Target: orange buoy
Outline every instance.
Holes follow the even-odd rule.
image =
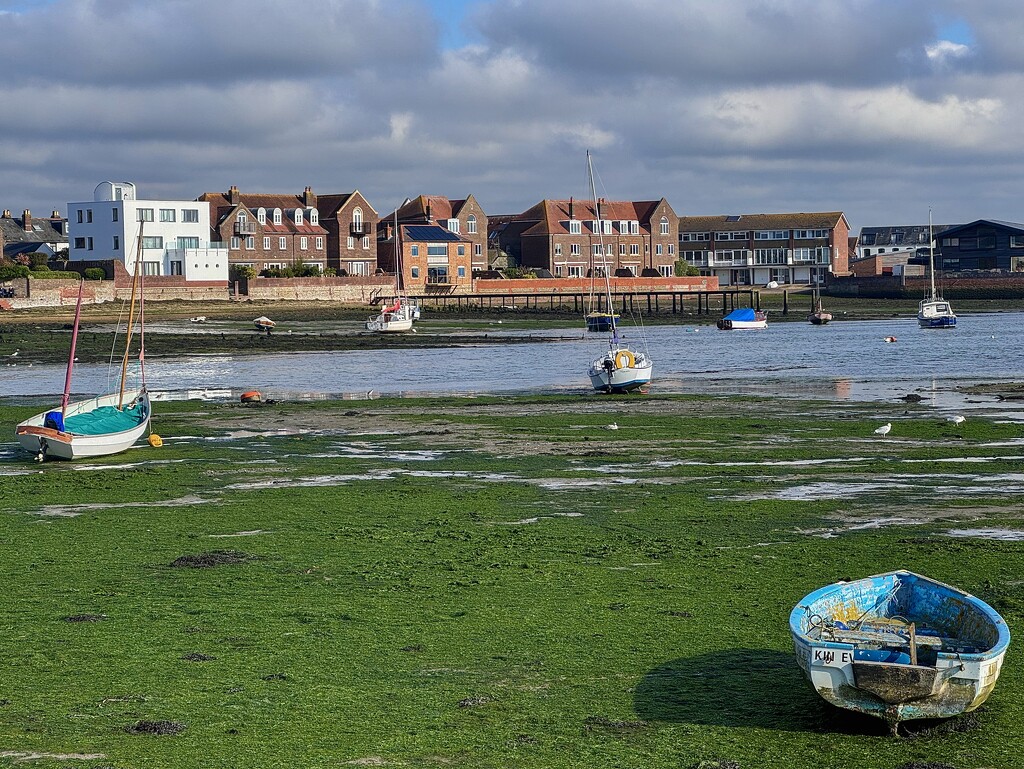
[[[157,448],[163,445],[162,437],[157,434],[153,433],[148,437],[148,442],[151,447]]]
[[[240,400],[243,403],[257,403],[261,401],[261,393],[256,390],[246,392],[241,395]]]

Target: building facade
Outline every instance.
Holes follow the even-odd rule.
[[[351,193],[312,196],[319,213],[319,223],[327,231],[326,248],[327,267],[335,269],[339,275],[373,275],[378,269],[376,232],[378,227],[378,214],[361,193],[357,190]]]
[[[450,199],[444,196],[430,195],[422,195],[406,201],[396,212],[387,218],[393,223],[395,215],[400,224],[408,224],[437,225],[460,237],[460,240],[471,243],[469,254],[471,261],[471,271],[481,271],[487,269],[487,247],[488,217],[471,193],[465,199]]]
[[[1024,224],[992,220],[977,220],[967,224],[953,226],[940,231],[936,228],[936,268],[948,272],[982,271],[1024,273]]]
[[[131,274],[141,253],[142,274],[153,276],[179,276],[188,281],[228,282],[228,252],[223,243],[211,238],[210,205],[198,201],[138,199],[135,185],[127,182],[102,182],[95,188],[93,201],[68,203],[69,259],[75,261],[115,260],[120,261]]]
[[[516,265],[545,271],[556,277],[585,277],[605,271],[624,276],[673,276],[676,262],[679,219],[669,203],[663,198],[658,201],[598,201],[598,209],[592,201],[564,200],[543,200],[520,215],[496,217],[492,240],[495,250],[505,252]]]
[[[849,275],[849,225],[843,212],[803,213],[681,217],[679,225],[679,246],[681,258],[698,269],[702,275],[716,276],[721,286],[781,284],[819,284],[827,282],[828,275]]]
[[[474,241],[438,224],[399,224],[397,232],[392,222],[385,220],[380,225],[378,248],[378,257],[382,270],[400,275],[401,287],[410,294],[465,293],[472,290],[472,265]],[[400,263],[395,260],[396,245],[400,245]]]
[[[25,209],[21,218],[14,217],[10,210],[4,210],[0,216],[0,253],[10,258],[25,254],[41,253],[51,256],[60,251],[68,248],[67,221],[58,211],[53,211],[49,218],[33,217],[30,211]]]

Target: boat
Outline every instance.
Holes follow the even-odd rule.
[[[265,332],[268,336],[271,334],[272,330],[278,324],[265,316],[261,316],[253,320],[253,323],[257,331]]]
[[[918,320],[920,328],[955,328],[957,321],[957,317],[953,311],[949,302],[941,297],[936,289],[935,280],[934,255],[934,237],[932,231],[932,214],[929,208],[929,257],[930,291],[928,296],[919,304]]]
[[[201,324],[206,322],[207,318],[206,316],[196,316],[190,318],[190,322],[193,323]]]
[[[366,329],[371,332],[380,333],[398,333],[412,330],[414,321],[420,320],[420,307],[405,295],[403,287],[401,240],[401,232],[398,221],[398,211],[396,207],[394,221],[395,284],[396,294],[391,300],[391,304],[386,304],[379,314],[370,317],[366,323]]]
[[[609,332],[612,328],[612,323],[617,321],[621,318],[618,314],[599,312],[591,312],[586,315],[586,322],[587,330],[591,332]]]
[[[738,308],[717,321],[717,327],[722,330],[761,329],[767,328],[767,314],[765,311],[755,310],[751,308]]]
[[[895,736],[899,723],[907,720],[951,717],[978,708],[993,691],[1011,637],[1004,619],[984,601],[956,588],[909,571],[899,570],[855,580],[836,582],[805,596],[790,614],[790,627],[798,664],[817,693],[834,706],[884,718]]]
[[[594,390],[609,393],[623,393],[641,389],[649,384],[652,376],[653,362],[646,350],[633,349],[619,336],[617,315],[607,312],[609,337],[608,349],[591,363],[588,372]],[[603,261],[607,252],[603,241],[603,229],[600,205],[596,191],[591,156],[587,151],[588,174],[595,212],[595,223]],[[611,309],[613,305],[608,265],[606,261],[601,270],[604,277],[605,306]]]
[[[812,292],[812,310],[807,319],[813,325],[824,325],[830,322],[833,318],[832,314],[823,310],[819,289],[815,287]]]
[[[150,427],[151,403],[145,386],[144,363],[144,309],[141,286],[141,252],[134,273],[125,348],[121,363],[120,383],[118,391],[71,404],[70,396],[76,345],[80,326],[82,295],[81,283],[76,308],[63,392],[59,409],[47,410],[18,424],[15,431],[19,444],[41,462],[49,458],[72,460],[88,457],[104,456],[121,452],[135,444]],[[140,344],[138,353],[140,385],[133,388],[126,386],[134,330],[136,325],[135,309],[137,295],[139,304],[138,323]],[[151,436],[152,445],[158,445],[160,436]],[[141,251],[141,231],[139,238]]]

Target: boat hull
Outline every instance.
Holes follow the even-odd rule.
[[[730,320],[724,318],[717,321],[717,327],[722,330],[738,330],[763,329],[767,329],[767,320],[743,321]]]
[[[378,315],[370,318],[366,324],[366,330],[377,333],[398,333],[412,330],[414,320],[418,312],[414,305],[402,304],[394,308],[389,308]]]
[[[816,312],[818,313],[813,313],[808,316],[808,321],[813,325],[824,325],[830,322],[834,318],[830,313],[822,312]]]
[[[633,391],[649,385],[652,377],[653,363],[643,352],[634,352],[624,347],[610,350],[592,363],[588,373],[594,389],[602,392],[621,393]]]
[[[918,317],[919,326],[922,328],[934,329],[951,328],[955,328],[957,320],[956,316],[942,316],[924,317],[920,315]]]
[[[1005,622],[987,603],[955,588],[909,572],[898,571],[849,582],[830,585],[806,596],[790,615],[790,629],[799,666],[818,695],[835,706],[886,719],[894,731],[899,722],[912,719],[951,717],[977,708],[988,698],[996,683],[1010,639]]]
[[[587,330],[591,332],[608,332],[612,330],[614,317],[614,322],[618,322],[620,316],[603,313],[593,313],[586,316],[586,320]]]
[[[948,302],[942,299],[932,299],[921,302],[919,306],[918,321],[921,328],[939,329],[944,328],[955,328],[957,321],[957,317]]]
[[[61,431],[46,426],[46,420],[49,410],[36,415],[18,424],[16,428],[16,436],[19,443],[26,450],[38,456],[70,460],[114,454],[124,451],[136,443],[146,432],[149,426],[151,411],[148,393],[144,390],[125,391],[123,398],[124,403],[136,403],[141,405],[142,418],[129,429],[104,434],[86,434]],[[69,405],[64,416],[69,419],[105,406],[116,407],[121,397],[117,392]]]

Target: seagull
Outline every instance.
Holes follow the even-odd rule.
[[[19,354],[20,350],[17,350],[12,353],[11,353],[9,357],[17,357]]]
[[[887,423],[874,430],[874,433],[878,435],[885,436],[890,432],[892,427],[891,423]]]
[[[956,425],[959,425],[966,421],[965,417],[961,415],[954,415],[956,416],[949,417],[948,420],[949,421]]]

